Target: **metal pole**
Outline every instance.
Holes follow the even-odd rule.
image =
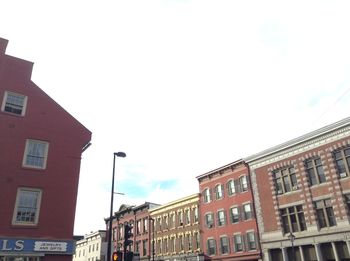
[[[109,222],[109,227],[108,240],[107,257],[107,261],[111,260],[111,247],[112,241],[111,243],[112,237],[112,226],[113,210],[114,192],[114,186],[115,168],[115,161],[116,153],[114,153],[113,158],[113,167],[112,180],[111,197],[110,213]]]

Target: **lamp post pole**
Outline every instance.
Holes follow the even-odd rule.
[[[294,243],[295,237],[293,233],[291,231],[289,235],[288,234],[288,238],[291,242],[291,244],[292,250],[291,248],[292,252],[292,259],[291,257],[292,261],[293,261],[295,260],[294,255]]]
[[[126,157],[126,154],[123,152],[118,152],[113,154],[113,168],[112,179],[111,198],[110,212],[109,221],[109,227],[108,238],[107,257],[107,261],[110,261],[111,259],[111,249],[112,241],[111,243],[112,237],[112,229],[113,209],[114,191],[114,187],[115,169],[115,161],[116,157]]]

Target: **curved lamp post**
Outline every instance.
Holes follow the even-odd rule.
[[[107,261],[110,261],[111,259],[111,247],[112,241],[111,243],[112,237],[112,227],[113,211],[113,207],[114,193],[115,195],[114,188],[115,169],[115,161],[116,157],[126,157],[126,154],[123,152],[117,152],[113,154],[113,170],[112,179],[111,198],[110,212],[109,221],[109,225],[108,240],[107,257]]]

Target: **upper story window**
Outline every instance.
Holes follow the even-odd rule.
[[[323,183],[326,181],[326,178],[324,173],[321,159],[318,157],[319,158],[310,159],[305,161],[305,164],[306,170],[309,180],[311,186]]]
[[[327,227],[335,226],[336,225],[336,221],[333,210],[332,204],[330,199],[328,199],[324,200],[316,201],[315,204],[316,211],[318,223],[320,228]]]
[[[338,170],[338,175],[342,178],[349,176],[350,172],[350,148],[348,148],[334,152],[334,156],[336,165]]]
[[[23,165],[25,167],[30,167],[35,168],[44,169],[46,168],[46,164],[48,149],[49,143],[47,142],[36,140],[32,140],[28,139],[26,142],[25,153],[24,152]]]
[[[136,223],[136,232],[137,234],[141,234],[141,220],[137,220]]]
[[[229,180],[227,183],[227,187],[228,195],[232,195],[236,193],[235,185],[234,180]]]
[[[208,256],[212,256],[216,254],[216,243],[215,239],[208,239],[207,242],[207,254]]]
[[[247,246],[248,250],[256,250],[257,248],[256,234],[253,232],[248,232],[246,235],[247,242]]]
[[[216,186],[215,189],[215,193],[216,199],[220,199],[223,198],[223,186],[220,184]]]
[[[13,224],[30,225],[35,225],[38,223],[40,207],[41,195],[42,191],[38,189],[24,188],[19,188],[17,194],[16,203],[13,218]]]
[[[221,254],[228,254],[229,252],[229,241],[227,236],[224,236],[220,237],[220,250]]]
[[[224,226],[226,223],[226,215],[224,210],[220,210],[217,212],[217,216],[218,226]]]
[[[185,212],[185,223],[186,225],[190,224],[190,209],[186,209]]]
[[[179,222],[179,226],[183,226],[183,213],[181,210],[178,214]]]
[[[274,180],[277,193],[278,194],[283,194],[297,189],[297,181],[294,167],[286,167],[288,168],[281,169],[274,172],[273,175]]]
[[[214,225],[214,221],[213,214],[211,213],[207,213],[205,216],[205,223],[208,228],[212,228]]]
[[[240,220],[240,212],[238,207],[233,207],[230,209],[230,213],[231,223],[238,223]]]
[[[203,199],[205,203],[211,202],[211,193],[209,188],[208,188],[204,190],[203,193]]]
[[[252,207],[250,203],[243,205],[243,210],[244,220],[252,219],[253,217],[253,212]]]
[[[27,101],[27,96],[11,92],[6,91],[4,97],[1,109],[3,111],[11,113],[18,115],[24,116],[25,114],[26,107]]]
[[[148,230],[148,218],[144,218],[143,221],[143,231],[145,234]]]
[[[243,240],[241,235],[239,234],[237,234],[233,236],[234,248],[234,252],[239,252],[243,251]]]
[[[248,185],[247,176],[243,176],[239,178],[240,186],[240,190],[243,192],[248,190]]]
[[[283,231],[285,233],[302,231],[306,230],[306,224],[304,216],[304,213],[301,205],[296,205],[298,206],[294,206],[282,209],[280,211],[282,221]]]
[[[194,209],[194,222],[198,222],[199,220],[199,215],[198,208],[197,205]]]

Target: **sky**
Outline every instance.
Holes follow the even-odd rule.
[[[58,1],[36,0],[1,0],[0,37],[10,40],[6,53],[34,63],[32,79],[37,85],[92,132],[92,144],[82,155],[74,234],[81,235],[105,228],[104,218],[109,217],[114,152],[123,151],[128,156],[116,159],[115,191],[125,195],[115,194],[113,210],[117,211],[121,204],[138,205],[148,202],[163,204],[199,192],[197,176],[297,137],[350,116],[350,5],[350,1],[314,1],[154,0],[62,0]]]

